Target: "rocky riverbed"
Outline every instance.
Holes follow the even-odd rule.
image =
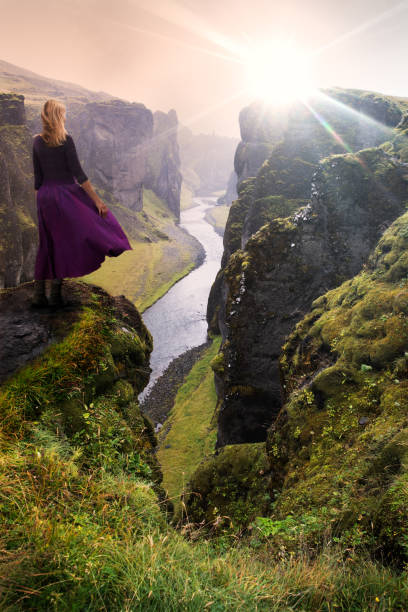
[[[173,360],[157,380],[150,392],[141,404],[142,411],[150,417],[154,423],[156,431],[160,429],[167,417],[173,405],[178,390],[193,366],[201,357],[206,348],[210,345],[210,340],[200,345],[188,350]]]

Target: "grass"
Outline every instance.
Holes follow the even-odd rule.
[[[163,485],[174,504],[177,511],[181,508],[179,499],[186,483],[204,456],[211,454],[214,448],[216,436],[216,427],[212,420],[214,413],[217,399],[214,384],[214,374],[209,364],[219,350],[220,338],[216,338],[200,360],[195,364],[177,394],[174,404],[159,439],[158,459],[163,473]]]
[[[144,214],[148,215],[158,233],[152,242],[131,240],[133,250],[125,252],[117,258],[107,258],[101,268],[82,279],[88,282],[99,285],[113,295],[123,294],[134,303],[141,312],[145,310],[166,293],[172,285],[185,276],[194,268],[194,261],[195,254],[191,243],[186,239],[185,235],[175,224],[174,216],[170,213],[162,201],[152,191],[144,190]]]
[[[206,221],[212,225],[217,232],[223,236],[230,209],[230,206],[224,205],[218,205],[220,206],[215,206],[210,209],[206,211],[205,216]]]
[[[300,546],[295,555],[281,550],[254,525],[252,537],[246,540],[220,533],[214,540],[205,540],[187,529],[175,530],[166,519],[165,500],[158,497],[154,474],[142,461],[148,454],[150,435],[146,433],[129,380],[136,380],[151,348],[148,334],[141,324],[129,331],[138,318],[114,310],[85,286],[88,300],[61,340],[1,386],[0,437],[0,609],[5,612],[36,611],[72,612],[89,611],[167,612],[304,611],[403,611],[408,609],[407,577],[405,571],[398,575],[360,555],[327,545],[318,556]],[[178,394],[166,443],[172,440],[179,455],[168,454],[164,467],[178,488],[204,455],[212,451],[215,434],[210,422],[216,401],[210,362],[220,346],[218,337],[193,369]],[[11,428],[10,417],[19,420]],[[69,395],[77,404],[66,402]],[[123,316],[128,319],[125,333]],[[143,386],[139,380],[135,393]]]

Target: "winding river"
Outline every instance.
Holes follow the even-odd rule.
[[[222,239],[204,218],[205,212],[214,205],[216,198],[205,197],[193,199],[196,205],[192,208],[182,211],[180,225],[201,242],[205,250],[205,259],[202,265],[194,270],[178,282],[160,299],[143,313],[143,321],[153,336],[154,346],[150,361],[152,371],[149,384],[139,397],[142,401],[146,397],[156,381],[172,360],[191,348],[198,346],[205,342],[207,338],[207,330],[206,313],[209,291],[219,269],[223,248]]]

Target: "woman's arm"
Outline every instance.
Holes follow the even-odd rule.
[[[66,155],[69,167],[73,176],[75,176],[80,185],[88,194],[94,202],[101,216],[105,217],[107,215],[108,209],[96,193],[93,188],[79,161],[76,149],[73,139],[70,135],[67,135],[67,144]]]
[[[35,190],[37,192],[43,181],[43,174],[39,158],[35,149],[34,144],[33,145],[32,156],[33,162]]]

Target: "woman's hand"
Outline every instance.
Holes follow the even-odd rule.
[[[93,201],[98,211],[100,216],[106,217],[109,210],[107,206],[103,202],[93,188],[89,179],[88,179],[79,185],[83,188]]]
[[[106,217],[109,210],[107,206],[101,201],[97,202],[96,204],[98,211],[101,217],[105,218]]]

